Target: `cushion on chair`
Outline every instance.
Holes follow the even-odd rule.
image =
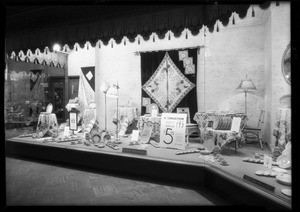
[[[245,130],[254,130],[259,131],[262,129],[258,128],[249,126],[245,126],[244,129]]]

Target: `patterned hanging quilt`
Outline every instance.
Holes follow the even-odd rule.
[[[195,84],[191,83],[181,72],[178,68],[173,62],[169,56],[167,52],[166,52],[165,56],[156,70],[149,80],[142,87],[145,92],[150,96],[163,112],[172,112],[175,108],[186,95],[189,91],[195,87]]]
[[[94,66],[92,67],[83,67],[81,68],[82,72],[80,73],[79,86],[78,96],[79,102],[79,108],[80,112],[84,113],[84,110],[88,107],[90,103],[95,102],[95,68]]]

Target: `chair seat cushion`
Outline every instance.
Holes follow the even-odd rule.
[[[261,129],[254,127],[249,126],[245,126],[243,130],[253,130],[260,131]]]

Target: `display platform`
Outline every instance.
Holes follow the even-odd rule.
[[[167,182],[183,183],[195,187],[205,187],[227,201],[234,205],[242,205],[263,206],[269,209],[291,209],[291,197],[280,192],[284,189],[291,189],[291,185],[281,184],[275,177],[259,176],[254,173],[258,170],[264,170],[262,164],[244,162],[243,158],[252,156],[252,152],[247,152],[245,148],[239,148],[236,154],[232,148],[222,153],[222,157],[228,162],[225,166],[216,161],[212,162],[210,158],[198,152],[194,152],[189,154],[176,154],[179,150],[154,147],[148,143],[146,147],[147,154],[143,155],[139,154],[122,152],[122,147],[128,147],[130,142],[130,138],[121,138],[118,150],[107,146],[99,148],[93,145],[87,146],[83,144],[76,144],[69,142],[58,143],[50,142],[44,143],[40,140],[29,137],[21,138],[15,137],[6,139],[6,154],[27,157],[64,164],[74,165],[93,169],[113,171],[117,173],[160,180]],[[194,149],[201,144],[196,142],[190,141],[190,145],[186,149]]]

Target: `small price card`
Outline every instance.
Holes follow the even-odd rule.
[[[272,165],[273,161],[271,156],[265,154],[264,157],[264,161],[263,165],[268,168],[271,169],[272,167]]]
[[[133,130],[132,132],[131,141],[138,141],[139,137],[139,130]]]
[[[77,114],[74,112],[70,112],[69,116],[70,124],[70,130],[77,130]]]
[[[161,148],[162,147],[172,148],[185,150],[185,142],[186,124],[187,114],[173,113],[162,113],[161,123],[160,130],[160,140],[159,144]]]

